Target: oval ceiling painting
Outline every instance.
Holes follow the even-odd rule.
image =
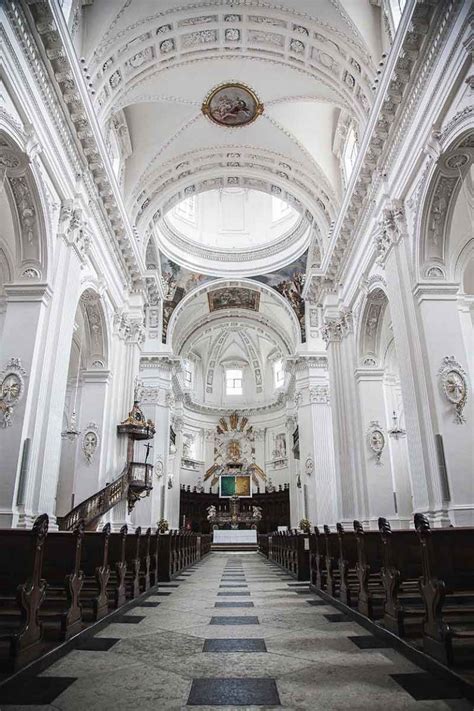
[[[246,125],[254,121],[263,111],[263,106],[256,95],[250,88],[238,83],[227,83],[217,87],[210,92],[203,104],[202,109],[203,113],[207,116],[215,123],[222,126],[233,127],[237,127]]]

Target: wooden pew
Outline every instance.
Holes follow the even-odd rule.
[[[378,521],[383,547],[383,566],[381,574],[385,595],[384,615],[383,619],[384,625],[388,629],[402,637],[421,626],[424,616],[424,612],[419,583],[422,571],[421,564],[421,551],[416,530],[398,530],[392,531],[389,523],[386,519],[381,517]]]
[[[140,556],[140,568],[139,577],[140,591],[143,592],[149,590],[151,583],[151,573],[150,575],[151,567],[151,528],[148,528],[145,533],[140,538],[139,552]]]
[[[212,534],[200,534],[201,543],[200,548],[200,553],[197,559],[201,559],[211,551],[212,538]],[[268,535],[267,537],[267,552],[268,550]]]
[[[258,544],[259,552],[262,553],[268,560],[269,554],[269,549],[268,534],[258,534]]]
[[[14,671],[39,655],[42,626],[39,620],[39,612],[46,593],[46,582],[42,576],[44,546],[48,531],[49,520],[47,515],[43,514],[37,518],[31,530],[15,529],[0,529],[0,647],[2,667],[9,671]]]
[[[128,530],[127,525],[123,525],[119,533],[111,533],[109,539],[109,547],[108,552],[109,558],[110,574],[107,589],[108,601],[109,607],[116,609],[122,606],[126,600],[126,592],[125,579],[127,567],[125,549]]]
[[[327,593],[333,597],[338,597],[340,585],[339,562],[339,543],[337,533],[331,532],[328,526],[324,524],[323,528],[324,532],[325,552],[326,580],[326,585]]]
[[[158,584],[158,564],[159,552],[158,547],[159,537],[159,533],[158,528],[155,533],[151,536],[150,543],[150,586],[152,587]]]
[[[316,591],[324,590],[326,586],[326,579],[325,556],[324,550],[325,548],[325,543],[322,535],[318,527],[314,526],[314,533],[310,535],[310,588]]]
[[[126,573],[125,578],[126,599],[133,599],[139,596],[140,592],[140,549],[141,527],[137,527],[133,536],[129,534],[126,538],[125,549]]]
[[[84,521],[79,521],[73,532],[54,532],[49,534],[44,545],[43,566],[43,575],[47,582],[46,597],[40,611],[40,618],[42,622],[45,635],[65,641],[82,630],[82,611],[79,599],[83,583],[83,573],[80,568],[84,533]]]
[[[340,585],[339,592],[340,600],[348,606],[355,605],[359,595],[359,585],[356,567],[358,558],[357,547],[357,540],[354,531],[345,532],[342,523],[336,524],[339,548],[339,556],[338,560]]]
[[[364,531],[362,524],[356,519],[353,524],[357,545],[357,553],[356,572],[359,586],[358,603],[358,611],[371,619],[382,617],[383,613],[385,594],[382,582],[381,572],[383,565],[383,549],[381,536],[379,531]]]
[[[83,612],[83,619],[86,615],[96,622],[108,613],[108,604],[107,587],[110,577],[109,554],[109,541],[111,533],[111,526],[108,522],[101,531],[85,532],[82,544],[81,568],[84,575],[83,585],[80,594],[80,602]]]
[[[427,518],[421,514],[416,514],[414,518],[416,529],[421,546],[422,564],[422,578],[420,584],[425,610],[425,619],[423,627],[423,646],[425,651],[445,664],[452,665],[454,661],[453,641],[458,643],[463,652],[472,652],[474,648],[474,528],[453,528],[431,529]]]

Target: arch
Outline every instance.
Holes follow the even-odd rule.
[[[454,210],[463,181],[474,160],[474,132],[470,129],[452,139],[445,147],[432,169],[420,206],[416,233],[419,239],[415,245],[418,267],[418,275],[420,279],[442,279],[449,278],[448,252],[449,248],[449,236]]]
[[[81,311],[84,323],[84,331],[86,350],[83,356],[82,361],[86,369],[107,369],[109,358],[109,343],[110,336],[107,325],[107,321],[104,308],[100,294],[88,285],[82,292],[79,298],[78,305],[78,309]]]
[[[367,296],[363,308],[357,336],[357,349],[360,365],[367,367],[381,367],[381,342],[382,328],[386,310],[389,303],[387,295],[380,283],[376,282],[374,286]]]
[[[10,251],[13,257],[10,279],[15,280],[46,280],[48,273],[48,242],[46,228],[47,222],[45,218],[46,212],[41,198],[40,183],[27,155],[22,146],[17,140],[18,134],[14,139],[8,130],[10,126],[3,121],[0,125],[0,161],[4,176],[4,194],[9,204],[14,226],[14,249],[10,245]]]
[[[260,320],[266,321],[266,325],[280,335],[278,339],[280,342],[282,331],[286,331],[285,348],[289,353],[294,351],[301,338],[300,325],[295,313],[286,299],[273,289],[265,284],[249,279],[242,278],[237,280],[218,279],[208,282],[194,289],[181,300],[173,312],[168,325],[167,334],[167,343],[176,354],[181,353],[182,345],[178,346],[176,332],[177,325],[183,313],[197,298],[221,287],[247,287],[252,290],[267,295],[278,307],[282,309],[289,328],[285,329],[283,319],[277,319],[271,315],[267,316],[261,313],[251,315],[243,310],[232,310],[231,315],[237,318],[246,318],[256,322]],[[229,311],[223,310],[211,314],[207,313],[200,316],[201,321],[209,323],[220,318],[224,315],[229,316]],[[194,330],[197,326],[195,321],[191,326]]]

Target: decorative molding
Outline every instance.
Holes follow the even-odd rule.
[[[309,454],[305,461],[305,471],[306,475],[311,476],[314,472],[314,461]]]
[[[329,385],[318,385],[313,387],[309,391],[309,399],[311,404],[329,404],[330,402]]]
[[[384,434],[381,425],[376,421],[371,421],[368,428],[367,435],[367,443],[370,450],[375,456],[376,462],[377,465],[381,465],[381,457],[386,443]]]
[[[4,368],[0,373],[0,424],[4,429],[12,425],[15,409],[22,398],[24,393],[26,372],[22,366],[20,358],[11,357]]]
[[[83,429],[82,442],[81,449],[88,464],[91,463],[99,446],[100,441],[99,434],[99,428],[97,424],[93,422],[89,422]]]
[[[445,356],[442,361],[442,364],[438,372],[441,390],[448,402],[454,406],[455,414],[455,423],[462,424],[466,422],[463,412],[468,396],[468,385],[467,374],[458,361],[452,356]]]

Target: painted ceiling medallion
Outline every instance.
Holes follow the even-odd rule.
[[[263,104],[259,100],[255,93],[248,87],[239,83],[225,83],[214,88],[207,96],[202,106],[203,113],[212,121],[220,126],[231,127],[240,127],[252,123],[264,110]]]

